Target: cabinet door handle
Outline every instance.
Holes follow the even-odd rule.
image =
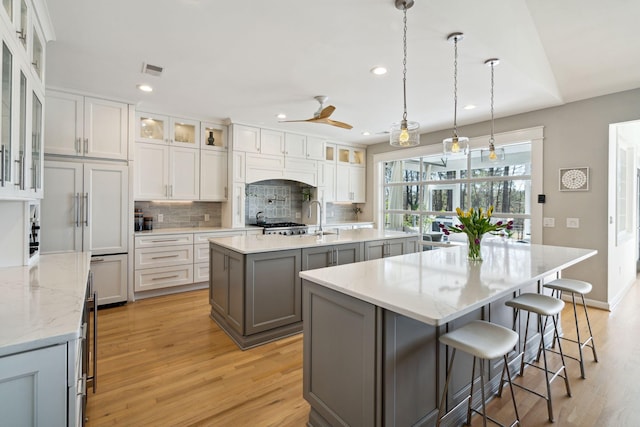
[[[91,258],[91,263],[98,262],[103,262],[106,260],[103,258]]]
[[[76,193],[74,197],[74,205],[75,219],[75,223],[76,227],[80,227],[80,197],[79,193]]]
[[[171,197],[173,197],[173,185],[169,185],[170,198]]]
[[[88,147],[89,147],[88,144],[88,138],[85,138],[84,141],[84,152],[85,156],[87,154],[89,150]]]
[[[81,142],[81,138],[79,137],[77,137],[75,141],[74,147],[75,149],[76,154],[78,154],[80,152]]]
[[[228,187],[225,186],[224,189],[224,198],[227,199],[228,197]]]
[[[4,145],[0,145],[0,184],[3,188],[5,185],[5,177],[4,179],[5,173],[5,149]]]
[[[19,158],[13,161],[15,162],[17,166],[16,167],[18,171],[18,176],[20,180],[20,181],[15,183],[15,186],[19,188],[17,189],[23,190],[23,161],[23,157]]]
[[[89,194],[85,192],[83,197],[85,201],[84,206],[84,210],[85,218],[84,222],[85,226],[89,227],[89,211],[90,207],[89,202]]]
[[[92,382],[92,388],[94,395],[97,388],[97,355],[98,353],[97,348],[98,336],[97,338],[98,326],[98,298],[97,291],[93,291],[93,370],[92,374],[90,378]],[[93,275],[92,277],[92,284],[93,282]]]
[[[224,255],[223,258],[223,269],[225,272],[228,268],[228,255]]]

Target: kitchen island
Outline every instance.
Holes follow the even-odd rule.
[[[209,296],[211,307],[211,316],[242,350],[247,348],[300,332],[302,328],[302,298],[300,272],[317,268],[354,263],[367,260],[411,253],[417,251],[419,238],[416,234],[370,229],[354,229],[321,236],[307,235],[284,236],[280,235],[259,235],[210,238]]]
[[[483,263],[470,263],[467,259],[467,247],[459,246],[342,266],[302,272],[303,287],[304,361],[304,397],[310,404],[309,426],[349,425],[354,426],[411,425],[430,426],[435,424],[449,353],[437,343],[439,336],[478,318],[512,328],[514,312],[503,303],[523,291],[539,292],[543,280],[556,277],[564,269],[596,254],[595,250],[523,244],[501,240],[482,244]],[[449,409],[468,395],[471,356],[459,355],[447,400]],[[496,389],[503,366],[499,360],[489,364],[490,388]],[[456,425],[467,415],[464,407],[446,421]],[[529,339],[535,343],[540,336],[536,326],[530,326]]]
[[[72,426],[81,425],[83,418],[83,401],[86,395],[87,367],[82,356],[87,355],[85,342],[87,329],[86,318],[90,252],[41,255],[35,265],[4,268],[0,269],[0,389],[0,412],[3,425],[27,425]]]

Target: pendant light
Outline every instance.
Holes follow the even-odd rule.
[[[415,0],[395,0],[395,4],[396,8],[402,10],[404,15],[403,22],[404,26],[403,37],[403,91],[404,109],[402,121],[391,124],[390,137],[390,145],[401,147],[410,147],[420,144],[418,131],[420,126],[418,122],[411,121],[407,121],[406,90],[406,76],[407,46],[407,10],[413,6]]]
[[[491,68],[491,88],[490,92],[491,96],[490,100],[491,122],[491,131],[489,141],[489,150],[481,150],[481,157],[482,161],[486,161],[495,162],[499,160],[504,160],[504,148],[495,149],[494,141],[495,143],[494,136],[494,67],[499,64],[499,58],[492,58],[485,61],[485,64]]]
[[[453,42],[454,46],[454,111],[453,136],[450,138],[443,139],[443,145],[444,155],[467,154],[469,138],[458,136],[457,131],[457,65],[458,55],[457,46],[459,41],[464,37],[463,33],[458,32],[450,34],[447,38],[448,41]]]

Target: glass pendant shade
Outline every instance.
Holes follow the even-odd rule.
[[[412,121],[406,121],[402,121],[391,124],[390,139],[390,145],[400,147],[408,147],[415,146],[420,144],[419,133],[419,123]]]
[[[453,137],[444,139],[443,142],[443,150],[446,155],[451,155],[462,154],[466,155],[468,153],[469,141],[469,137],[461,137],[454,135]]]
[[[504,148],[495,148],[493,142],[490,142],[489,149],[481,149],[481,162],[496,162],[501,161],[505,159],[505,152]]]

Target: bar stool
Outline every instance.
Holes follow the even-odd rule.
[[[438,417],[436,425],[439,426],[443,418],[468,400],[467,417],[467,424],[470,425],[471,411],[482,414],[483,418],[483,425],[486,426],[487,419],[501,426],[501,423],[486,415],[486,407],[484,371],[484,361],[500,357],[504,358],[503,376],[506,369],[508,381],[511,385],[511,376],[507,366],[507,354],[516,344],[518,340],[518,334],[510,329],[484,321],[473,321],[461,327],[440,337],[440,342],[453,348],[443,393],[440,403]],[[473,355],[473,364],[471,382],[471,388],[469,396],[445,414],[443,413],[455,355],[457,349]],[[480,359],[480,381],[482,401],[482,412],[472,408],[473,389],[475,375],[476,359]],[[511,388],[511,393],[516,419],[510,426],[520,425],[519,415],[517,410],[513,388]]]
[[[564,378],[567,395],[571,397],[571,392],[564,357],[559,339],[558,342],[558,353],[561,359],[561,365],[555,372],[549,370],[547,358],[547,349],[544,342],[544,329],[542,317],[546,319],[551,318],[554,325],[554,338],[558,336],[557,321],[557,316],[564,307],[564,302],[560,299],[545,295],[533,293],[524,293],[519,296],[506,302],[505,304],[515,309],[514,325],[520,311],[527,311],[527,317],[523,349],[522,352],[511,361],[511,364],[519,358],[521,359],[519,376],[523,376],[524,370],[524,366],[528,365],[543,371],[545,373],[546,391],[546,396],[521,384],[513,383],[513,385],[522,389],[530,392],[546,400],[547,402],[549,421],[554,422],[550,385],[552,381],[559,376]],[[530,316],[531,312],[538,315],[538,324],[540,332],[540,338],[538,354],[542,354],[544,367],[540,367],[535,364],[525,360]],[[501,395],[504,381],[504,374],[501,380],[498,395]],[[559,374],[564,371],[564,375]]]
[[[577,340],[564,337],[558,337],[561,339],[572,342],[578,345],[579,359],[570,355],[564,355],[567,357],[580,362],[581,377],[586,379],[584,364],[583,349],[586,345],[591,348],[593,355],[594,361],[598,362],[594,339],[593,337],[584,296],[592,290],[592,286],[589,282],[571,279],[556,279],[544,285],[544,287],[553,290],[552,295],[562,299],[563,292],[571,293],[574,317],[576,328]],[[575,295],[580,295],[582,300],[589,336],[584,342],[581,341],[579,324],[577,314]]]

